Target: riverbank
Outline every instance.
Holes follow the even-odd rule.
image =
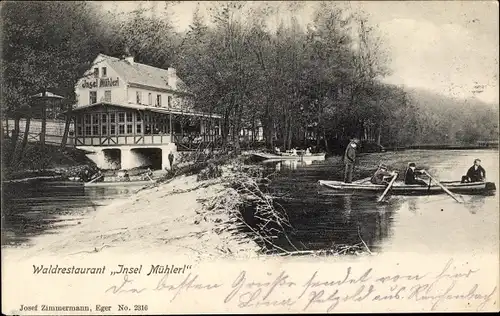
[[[47,179],[47,177],[56,178],[66,178],[80,174],[85,169],[96,169],[95,165],[86,155],[85,151],[74,148],[66,148],[62,149],[58,146],[46,144],[43,151],[38,143],[28,143],[21,158],[18,157],[20,148],[17,147],[13,155],[9,138],[2,142],[2,162],[4,163],[10,159],[14,160],[7,166],[3,166],[2,173],[2,181],[28,181],[34,179]]]
[[[223,176],[215,179],[197,181],[197,175],[181,176],[164,183],[142,189],[125,200],[117,200],[78,220],[77,224],[61,229],[56,228],[57,234],[48,234],[35,238],[31,247],[3,248],[11,256],[25,258],[47,255],[66,256],[78,255],[90,256],[95,253],[102,252],[121,254],[134,253],[163,252],[175,255],[187,255],[198,258],[215,257],[255,257],[261,248],[241,230],[241,223],[234,217],[235,213],[221,208],[213,207],[213,202],[221,197],[232,196],[233,199],[238,199],[227,185],[228,179],[235,175],[230,166],[222,167]]]

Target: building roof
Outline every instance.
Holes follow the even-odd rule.
[[[112,68],[125,80],[129,83],[142,85],[156,88],[169,90],[173,92],[192,94],[192,93],[186,84],[177,76],[177,85],[176,89],[168,85],[168,70],[147,65],[135,62],[131,64],[124,59],[108,56],[103,54],[99,54],[103,59],[107,61]]]
[[[158,113],[169,114],[188,115],[193,116],[206,117],[217,118],[221,118],[221,116],[216,114],[210,114],[197,111],[184,111],[176,109],[172,109],[135,104],[118,104],[106,102],[99,102],[93,104],[81,106],[72,109],[72,112],[77,112],[98,106],[104,105],[105,106],[112,106],[124,108],[129,109],[149,111]]]

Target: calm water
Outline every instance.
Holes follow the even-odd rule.
[[[388,196],[384,203],[376,203],[377,195],[349,194],[334,194],[317,186],[317,181],[321,179],[336,180],[342,179],[343,166],[337,156],[326,160],[306,164],[299,162],[273,162],[264,164],[268,170],[274,172],[269,190],[279,204],[286,209],[293,227],[288,233],[293,246],[300,250],[330,249],[333,244],[357,244],[363,239],[372,251],[414,251],[422,253],[439,252],[498,252],[499,230],[498,196],[462,196],[465,203],[459,204],[446,195],[424,196]],[[110,199],[121,198],[133,193],[137,188],[118,189],[114,188],[86,188],[69,183],[40,183],[36,185],[9,184],[3,186],[2,245],[27,244],[32,236],[57,232],[57,227],[64,225],[74,225],[101,205],[109,203]],[[485,150],[471,151],[415,151],[381,153],[362,156],[355,172],[355,180],[369,176],[381,161],[402,171],[408,161],[413,160],[440,180],[458,180],[476,157],[481,158],[489,180],[498,184],[498,151]],[[281,246],[292,250],[288,243],[282,243]]]
[[[108,204],[115,199],[120,199],[128,196],[138,189],[134,187],[121,188],[93,187],[84,189],[83,185],[72,182],[44,181],[36,181],[29,184],[23,183],[3,183],[2,188],[2,246],[11,245],[28,245],[31,238],[41,234],[56,233],[58,228],[70,225],[77,225],[81,219],[97,210],[97,207]]]
[[[339,158],[334,157],[323,161],[318,161],[306,164],[302,162],[277,162],[268,164],[268,168],[276,171],[270,190],[277,200],[288,212],[290,220],[294,229],[289,232],[291,241],[298,250],[313,250],[324,249],[334,244],[358,244],[362,238],[372,251],[414,251],[423,253],[436,252],[497,252],[499,240],[499,219],[498,196],[462,196],[465,203],[459,204],[446,194],[430,196],[388,196],[385,202],[377,203],[378,195],[356,194],[340,194],[317,187],[317,180],[342,180],[343,167]],[[436,178],[443,180],[459,180],[472,164],[474,158],[481,158],[483,166],[486,170],[488,180],[498,184],[498,151],[485,150],[469,151],[411,151],[379,153],[362,156],[355,172],[355,180],[370,176],[381,161],[403,173],[407,162],[414,161]],[[293,251],[287,242],[279,245]]]

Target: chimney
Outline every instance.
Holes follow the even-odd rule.
[[[125,58],[126,62],[130,64],[130,65],[134,65],[134,57],[132,56],[126,56]]]
[[[167,83],[173,90],[177,89],[177,79],[176,72],[175,68],[170,68],[170,66],[167,70]]]

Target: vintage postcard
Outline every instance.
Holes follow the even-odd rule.
[[[378,1],[233,1],[167,1],[127,2],[5,1],[0,4],[1,22],[2,276],[2,313],[9,315],[141,315],[148,314],[499,311],[499,169],[498,2],[488,1]]]

